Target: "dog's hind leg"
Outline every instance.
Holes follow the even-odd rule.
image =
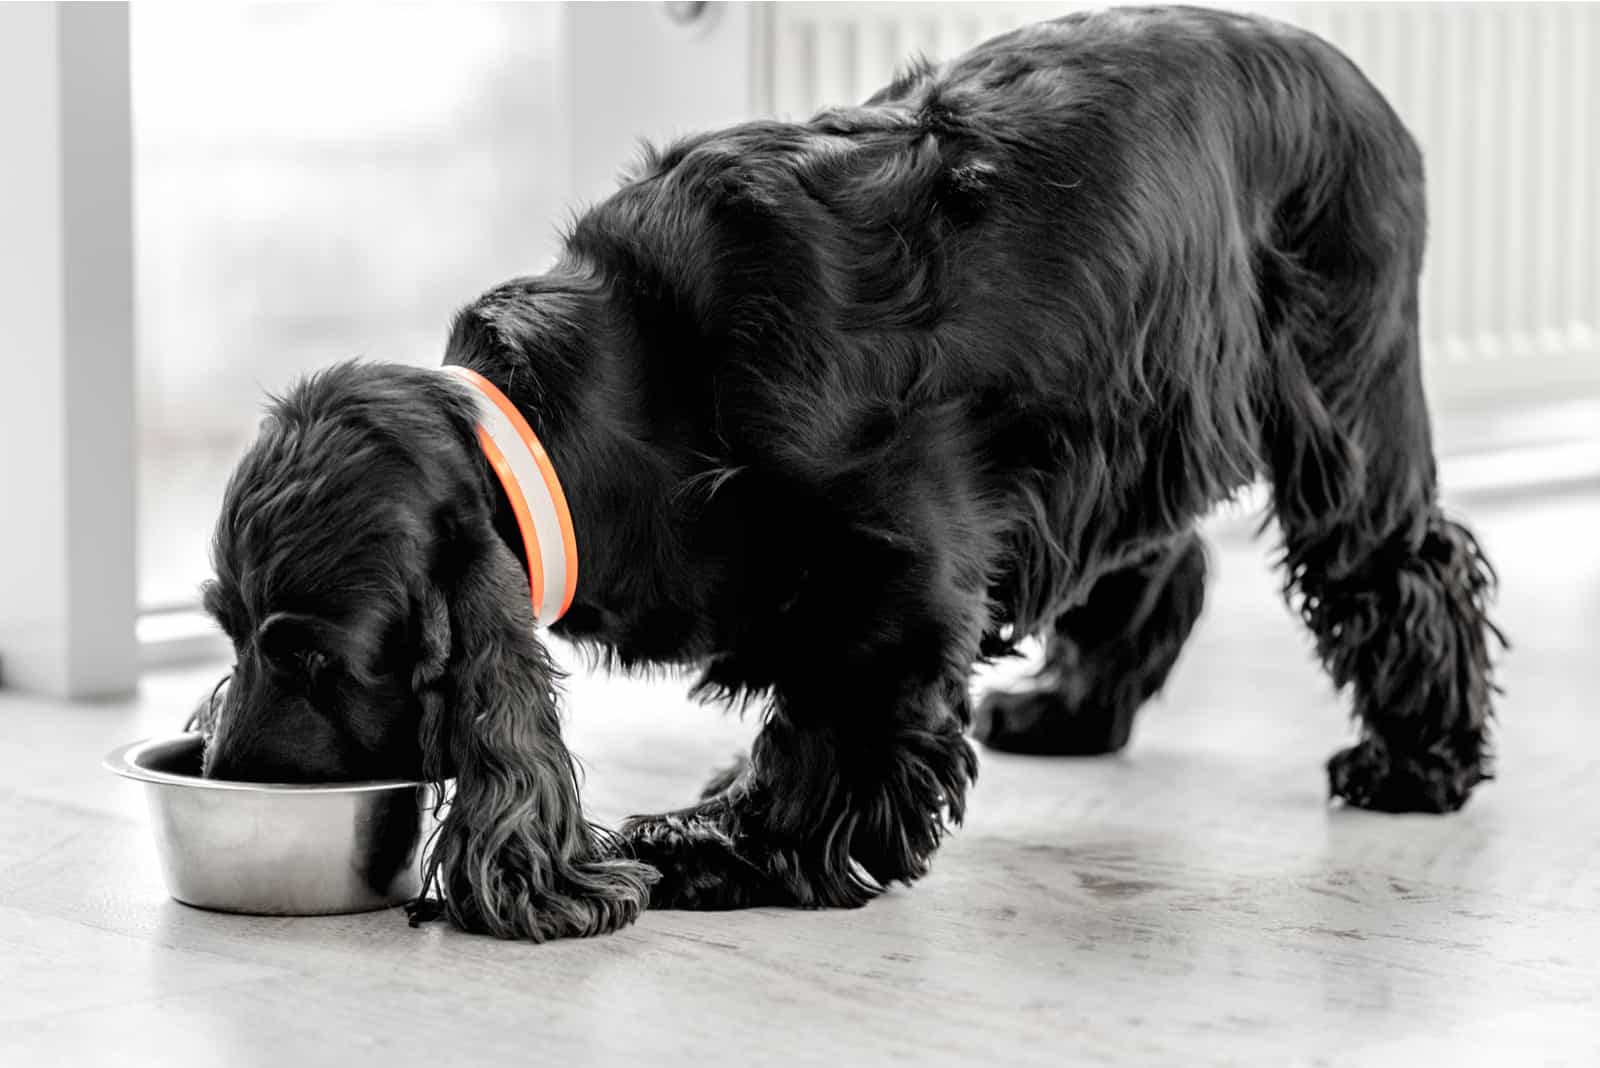
[[[1099,578],[1085,602],[1058,617],[1045,643],[1045,662],[1028,687],[1016,692],[997,691],[984,696],[974,718],[973,736],[988,748],[1009,752],[1043,755],[1091,755],[1118,751],[1127,744],[1138,708],[1162,688],[1202,610],[1206,577],[1205,551],[1199,536],[1191,534],[1176,545],[1164,547],[1139,561]]]
[[[1471,533],[1440,510],[1428,417],[1420,375],[1415,317],[1413,313],[1385,348],[1350,355],[1365,380],[1361,389],[1329,389],[1287,370],[1268,430],[1276,515],[1283,534],[1288,590],[1298,594],[1301,613],[1315,636],[1319,656],[1337,686],[1350,688],[1362,730],[1360,743],[1335,755],[1328,764],[1330,793],[1354,806],[1385,811],[1449,812],[1462,806],[1477,783],[1490,776],[1486,746],[1491,709],[1491,645],[1500,638],[1485,612],[1495,576]],[[1323,405],[1323,392],[1344,401],[1339,410]]]
[[[1337,686],[1351,690],[1362,736],[1358,744],[1335,755],[1328,764],[1330,793],[1352,805],[1376,810],[1442,812],[1459,808],[1489,771],[1487,737],[1491,715],[1491,650],[1500,637],[1486,614],[1495,576],[1471,533],[1439,508],[1431,428],[1422,381],[1418,286],[1427,229],[1421,154],[1396,117],[1374,104],[1364,122],[1341,124],[1315,143],[1317,179],[1294,191],[1275,211],[1270,246],[1257,250],[1258,288],[1266,362],[1257,397],[1276,516],[1283,535],[1286,585],[1315,637],[1318,655]]]

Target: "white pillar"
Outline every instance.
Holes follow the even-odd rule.
[[[565,3],[566,80],[575,204],[586,205],[615,188],[618,174],[637,159],[642,138],[658,144],[679,135],[717,128],[754,117],[758,104],[758,59],[763,12],[761,5],[746,3],[640,3]],[[674,9],[689,21],[675,21]]]
[[[131,168],[128,9],[124,4],[0,4],[0,683],[68,698],[132,691],[136,674],[136,579],[134,487]]]

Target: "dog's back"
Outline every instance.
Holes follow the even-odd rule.
[[[1355,494],[1354,448],[1327,409],[1356,402],[1399,358],[1369,335],[1401,328],[1404,295],[1420,261],[1424,228],[1420,155],[1398,119],[1352,64],[1320,39],[1268,20],[1188,8],[1122,9],[1079,15],[1011,32],[941,66],[918,65],[862,106],[825,111],[804,124],[761,121],[687,139],[649,157],[636,177],[577,223],[572,253],[631,278],[674,379],[675,421],[706,432],[690,444],[719,468],[772,473],[853,513],[853,521],[892,535],[918,504],[877,483],[882,470],[938,463],[997,480],[974,491],[1012,501],[1002,530],[975,515],[960,533],[976,544],[1003,540],[1013,573],[1000,577],[1006,618],[1026,629],[1080,596],[1097,573],[1175,533],[1259,474],[1274,449],[1318,456],[1316,499],[1333,506]],[[783,515],[769,533],[778,543],[810,519]]]

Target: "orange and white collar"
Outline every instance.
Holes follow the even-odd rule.
[[[547,627],[554,624],[571,606],[577,582],[577,543],[570,511],[553,463],[527,421],[501,390],[479,373],[461,366],[447,366],[442,369],[471,385],[478,401],[479,416],[478,435],[480,446],[503,487],[519,527],[529,567],[532,602],[536,624]]]

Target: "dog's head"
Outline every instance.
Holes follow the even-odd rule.
[[[440,376],[409,368],[351,363],[322,372],[274,402],[255,441],[228,482],[213,544],[214,579],[204,589],[205,606],[232,641],[236,658],[231,680],[219,697],[206,763],[207,775],[242,780],[300,782],[423,776],[421,740],[428,680],[442,677],[448,652],[448,618],[440,603],[450,593],[450,561],[493,559],[485,504],[470,452],[471,410]]]
[[[258,436],[227,486],[213,550],[216,579],[206,587],[205,604],[234,644],[234,672],[212,706],[204,772],[213,778],[290,782],[406,777],[456,783],[426,865],[452,919],[465,928],[533,939],[611,929],[629,920],[645,900],[649,868],[601,857],[607,840],[582,818],[573,763],[561,740],[555,694],[559,675],[537,637],[524,568],[494,529],[496,497],[475,441],[475,405],[463,386],[437,372],[384,364],[347,363],[312,377],[273,404]]]

